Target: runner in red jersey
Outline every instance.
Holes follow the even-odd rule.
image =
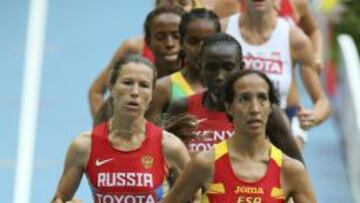
[[[207,88],[205,92],[174,102],[170,109],[170,116],[175,117],[184,113],[188,113],[194,116],[198,119],[198,127],[194,132],[194,138],[188,139],[181,139],[186,143],[189,150],[193,152],[210,150],[213,145],[223,140],[227,139],[233,135],[233,124],[228,120],[220,100],[221,87],[227,79],[231,73],[239,71],[243,68],[242,49],[240,45],[234,37],[224,33],[218,33],[210,36],[205,40],[199,53],[200,69],[202,79]],[[280,109],[275,109],[271,116],[272,121],[267,128],[271,129],[269,136],[274,145],[278,147],[290,156],[302,161],[301,153],[296,148],[295,142],[290,133],[283,114]],[[277,136],[282,135],[280,140]]]
[[[229,118],[234,123],[234,136],[216,145],[214,150],[197,153],[185,170],[183,174],[177,181],[168,196],[164,199],[163,203],[182,203],[188,201],[194,193],[200,188],[204,189],[203,203],[234,203],[245,202],[258,203],[262,202],[271,203],[280,203],[292,198],[294,203],[312,203],[317,202],[306,169],[302,163],[287,156],[271,144],[267,136],[267,125],[274,107],[280,104],[274,85],[264,73],[255,70],[247,69],[233,74],[227,80],[222,89],[222,100]]]
[[[207,194],[204,199],[203,203],[208,202],[247,202],[258,203],[262,202],[271,203],[284,203],[285,199],[280,182],[282,159],[282,152],[272,144],[270,150],[270,158],[264,176],[253,182],[246,181],[238,178],[236,174],[232,169],[227,143],[225,141],[215,146],[214,150],[215,154],[215,166],[213,180],[209,187]]]
[[[158,202],[164,197],[168,188],[167,179],[169,175],[167,171],[172,171],[177,177],[190,159],[185,146],[176,136],[148,122],[144,116],[151,100],[156,79],[156,70],[153,64],[142,57],[137,55],[128,55],[114,65],[110,78],[110,90],[111,98],[108,104],[112,106],[111,116],[109,120],[94,127],[91,133],[84,133],[74,139],[69,148],[66,158],[63,172],[52,202],[65,202],[71,200],[79,184],[84,173],[88,176],[95,203],[116,202]]]
[[[186,144],[190,152],[207,151],[212,149],[213,145],[230,137],[233,133],[233,124],[228,120],[226,115],[219,104],[218,94],[220,86],[225,82],[228,75],[232,72],[242,69],[242,55],[241,48],[237,41],[227,34],[221,33],[210,35],[202,44],[201,50],[198,50],[198,60],[200,63],[200,74],[199,78],[203,81],[207,90],[186,98],[176,101],[171,105],[169,110],[170,116],[176,116],[183,113],[188,113],[194,116],[198,119],[198,127],[194,132],[194,138],[187,140],[183,140]]]
[[[226,114],[222,111],[211,111],[206,108],[203,104],[203,100],[205,99],[204,92],[196,95],[188,97],[187,100],[187,113],[194,115],[198,120],[198,127],[194,134],[195,138],[191,139],[186,142],[188,149],[191,152],[207,151],[212,149],[213,145],[231,137],[233,133],[233,124],[227,119]]]
[[[121,202],[157,202],[161,200],[167,192],[169,187],[165,162],[162,149],[162,144],[163,134],[162,129],[147,121],[145,129],[145,138],[140,148],[132,151],[122,151],[114,148],[109,141],[108,123],[104,123],[99,125],[94,128],[91,134],[91,147],[89,160],[85,172],[89,180],[90,186],[94,196],[95,202],[115,202],[118,200]]]

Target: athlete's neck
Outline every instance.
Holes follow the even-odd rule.
[[[143,135],[145,131],[145,125],[146,121],[144,117],[139,117],[134,119],[130,119],[123,116],[117,116],[115,113],[110,120],[109,125],[109,132],[112,136],[116,137],[129,138],[129,139],[135,135]]]
[[[268,147],[267,147],[269,143],[265,136],[265,134],[251,135],[243,133],[242,133],[238,131],[237,130],[235,125],[235,132],[233,136],[228,140],[229,148],[230,146],[234,153],[240,154],[244,157],[252,158],[264,154],[262,153],[265,153],[258,149],[268,149]]]
[[[264,12],[245,12],[243,16],[241,14],[239,23],[241,28],[246,30],[254,35],[266,35],[271,34],[274,29],[276,25],[277,20],[277,16],[276,12],[272,9],[269,10]],[[267,37],[269,36],[264,36]]]
[[[159,78],[167,76],[171,74],[172,73],[176,72],[178,69],[177,64],[176,62],[172,63],[169,63],[161,62],[157,60],[155,60],[154,64],[157,69],[157,77]]]
[[[181,71],[181,72],[186,80],[191,84],[199,84],[203,85],[200,78],[200,74],[198,70],[199,69],[195,69],[197,68],[186,66],[188,67],[184,67]]]
[[[216,93],[208,92],[210,91],[205,91],[204,96],[204,105],[206,108],[207,109],[211,111],[220,111],[224,110],[222,108],[221,102],[220,104],[218,97]]]

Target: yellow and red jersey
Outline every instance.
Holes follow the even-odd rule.
[[[208,189],[206,195],[203,196],[202,203],[224,203],[222,202],[231,203],[284,203],[285,199],[283,191],[280,184],[280,177],[282,161],[282,153],[279,149],[272,145],[271,144],[270,161],[269,159],[267,170],[264,176],[255,182],[249,182],[242,180],[236,176],[232,169],[226,141],[222,142],[214,146],[215,154],[215,168],[213,180]]]

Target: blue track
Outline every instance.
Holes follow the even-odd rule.
[[[36,149],[31,195],[31,203],[48,202],[53,195],[62,170],[64,157],[68,146],[73,137],[90,128],[91,122],[87,100],[87,93],[89,85],[111,58],[118,45],[125,39],[131,36],[138,36],[142,34],[142,24],[145,16],[151,8],[153,1],[147,0],[134,0],[128,1],[110,0],[104,1],[62,0],[60,1],[49,1],[49,6],[47,22],[45,51],[42,75],[40,105],[36,138]],[[0,0],[0,93],[0,180],[1,202],[12,202],[18,133],[25,47],[29,2],[16,0]],[[335,203],[343,202],[352,203],[344,161],[340,133],[336,122],[332,117],[326,123],[311,131],[310,140],[305,150],[306,159],[318,198],[318,202]],[[92,202],[85,177],[76,195],[85,202]]]

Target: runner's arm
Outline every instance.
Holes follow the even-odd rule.
[[[319,74],[320,74],[323,68],[323,41],[321,32],[311,11],[308,0],[293,0],[294,4],[298,11],[300,15],[300,18],[298,24],[299,26],[306,34],[310,38],[315,55],[315,66]]]
[[[209,185],[213,175],[213,167],[214,163],[213,154],[210,152],[200,152],[193,157],[191,161],[187,166],[184,171],[182,175],[178,178],[170,192],[163,201],[163,203],[182,203],[186,202],[191,201],[195,194],[201,189],[207,188],[208,184]]]
[[[307,90],[314,104],[313,109],[309,111],[300,109],[298,114],[301,125],[304,129],[308,129],[317,125],[324,121],[331,113],[331,107],[329,102],[321,85],[320,79],[317,73],[316,68],[314,64],[314,56],[310,41],[302,31],[295,27],[292,27],[290,34],[291,34],[291,48],[292,58],[297,62],[301,63],[301,73],[302,79]]]
[[[69,146],[65,160],[63,172],[57,187],[56,193],[55,194],[51,201],[54,203],[70,201],[73,197],[80,183],[82,177],[89,157],[90,149],[90,135],[85,133],[84,133],[79,136],[75,138]]]
[[[316,203],[316,199],[312,184],[311,183],[310,178],[306,169],[304,165],[298,161],[284,156],[282,170],[282,180],[287,187],[288,197],[291,197],[295,203]]]

